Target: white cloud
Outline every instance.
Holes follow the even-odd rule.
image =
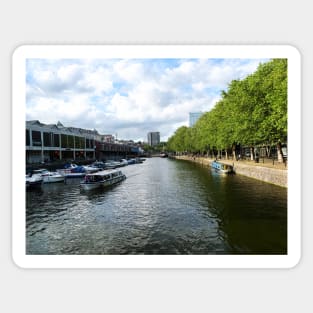
[[[143,66],[142,64],[137,62],[133,62],[129,60],[121,60],[116,63],[113,67],[114,73],[121,79],[129,83],[130,84],[135,84],[143,78],[144,72]]]
[[[206,88],[205,87],[204,83],[200,81],[201,82],[194,83],[192,84],[192,88],[197,91],[202,91]]]
[[[110,91],[113,89],[113,84],[111,76],[111,74],[108,70],[101,68],[100,68],[93,72],[86,71],[84,79],[80,81],[78,85],[82,90],[86,88],[88,92],[89,90],[93,92],[94,92],[95,95],[100,95]]]
[[[215,60],[197,59],[183,60],[116,60],[30,60],[27,64],[27,90],[26,105],[27,119],[37,119],[44,123],[56,123],[59,119],[64,125],[89,128],[96,128],[101,132],[114,134],[119,132],[119,138],[146,140],[146,134],[152,130],[159,130],[164,140],[173,133],[178,125],[188,125],[189,112],[210,110],[219,99],[221,90],[225,90],[232,79],[242,78],[251,73],[257,68],[260,60],[245,60],[235,59]]]
[[[70,102],[59,99],[54,98],[38,97],[35,102],[32,106],[27,108],[26,111],[27,119],[38,119],[47,123],[55,123],[59,120],[78,123],[80,119],[85,119],[88,114],[91,114],[90,110],[91,108],[87,101],[86,97],[80,95],[78,96],[72,97]]]

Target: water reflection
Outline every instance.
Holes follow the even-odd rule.
[[[143,163],[122,168],[128,178],[121,183],[106,190],[97,190],[82,193],[76,180],[69,183],[44,185],[41,191],[27,192],[26,225],[27,253],[32,254],[285,254],[287,250],[287,191],[283,188],[277,187],[236,175],[228,176],[220,175],[206,168],[191,163],[166,159],[152,158]]]

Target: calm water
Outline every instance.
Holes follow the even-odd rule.
[[[61,183],[44,185],[40,191],[26,192],[26,226],[26,254],[287,254],[287,190],[238,175],[222,176],[206,168],[188,162],[157,158],[151,158],[140,164],[132,165],[122,168],[127,177],[125,181],[104,191],[85,192],[80,190],[77,178],[68,184]]]

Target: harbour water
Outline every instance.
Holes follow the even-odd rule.
[[[85,255],[112,254],[116,255],[127,254],[160,254],[164,255],[183,254],[287,254],[287,189],[237,175],[223,176],[205,167],[192,163],[164,158],[151,158],[140,164],[130,165],[122,168],[128,179],[108,189],[84,192],[80,190],[79,183],[80,179],[72,179],[66,183],[44,184],[40,190],[28,191],[26,195],[26,254],[74,254]]]

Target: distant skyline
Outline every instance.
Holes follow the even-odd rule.
[[[229,83],[235,79],[242,79],[256,70],[259,64],[268,61],[267,59],[158,59],[27,59],[26,66],[26,120],[38,120],[43,123],[50,124],[56,124],[59,120],[66,128],[70,126],[96,130],[102,134],[111,134],[125,140],[146,141],[148,132],[160,131],[161,141],[166,141],[175,131],[179,126],[189,126],[189,112],[206,112],[211,110],[219,99],[222,90],[226,90]]]

